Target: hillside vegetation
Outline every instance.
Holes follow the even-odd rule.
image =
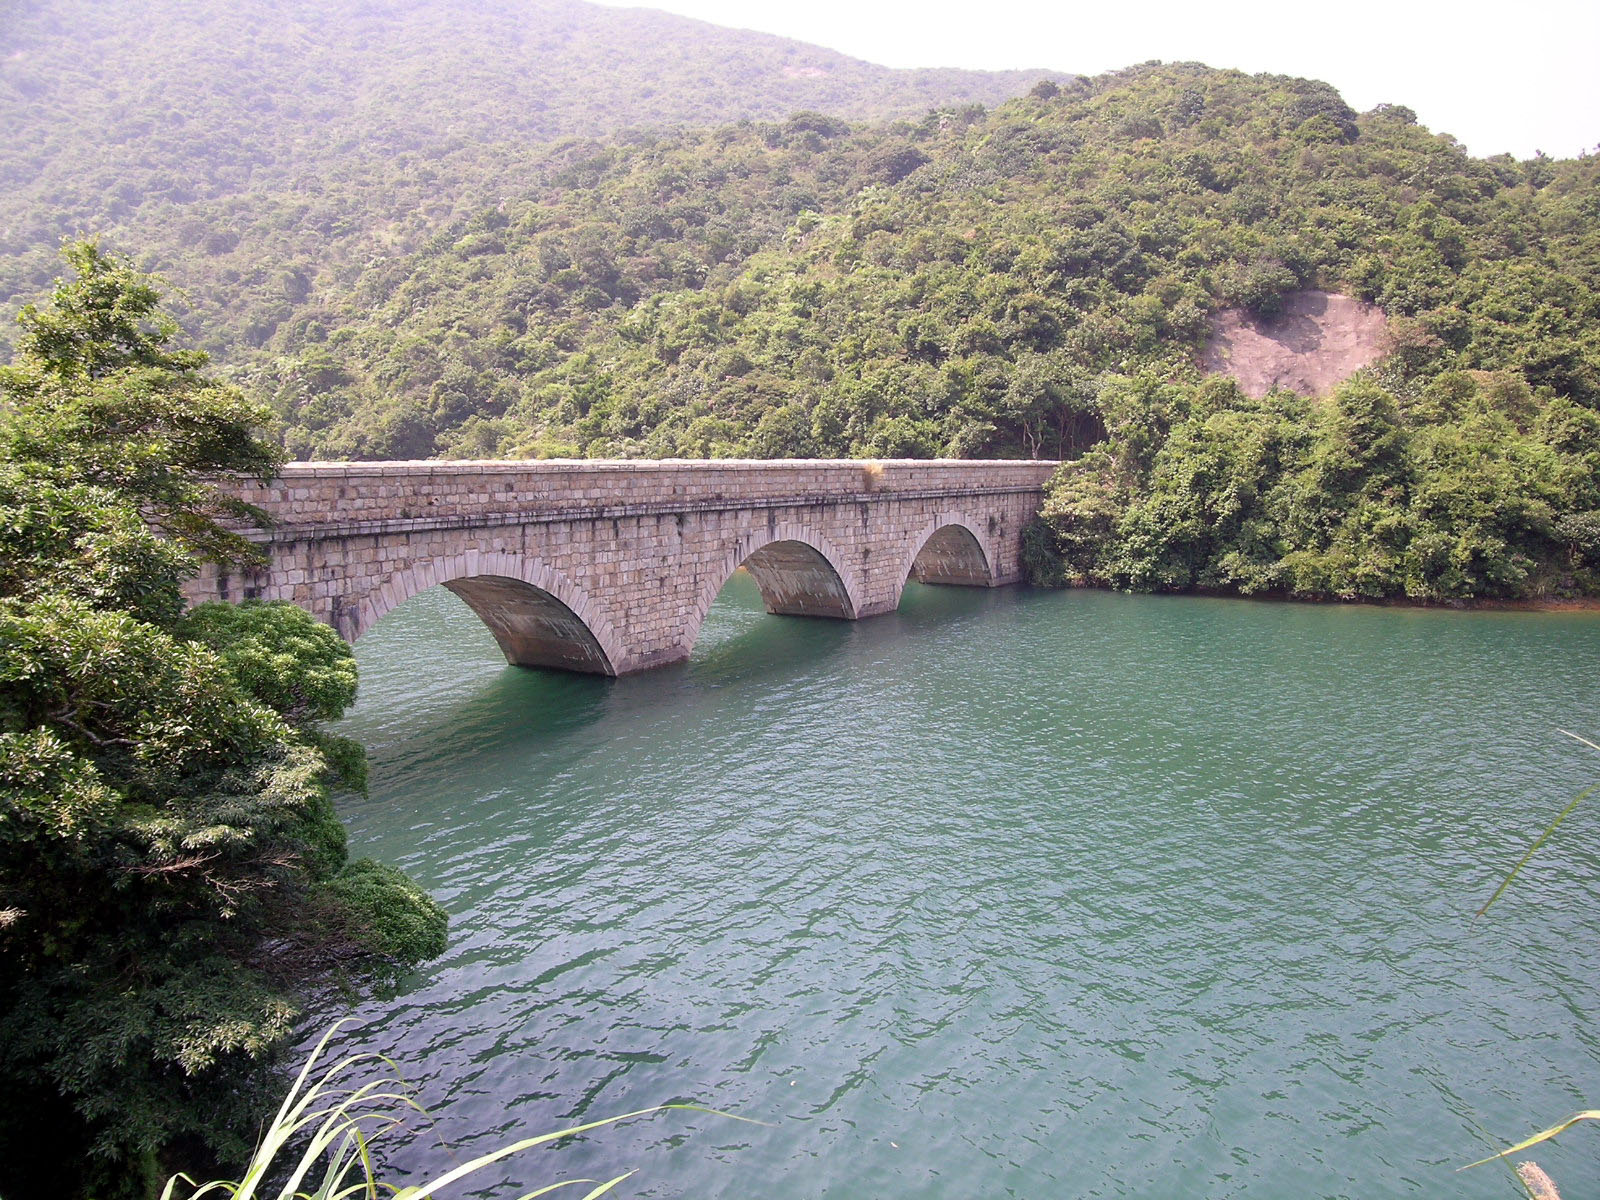
[[[525,452],[541,437],[586,453],[1069,453],[1091,434],[1106,372],[1197,381],[1192,365],[1217,306],[1270,309],[1285,291],[1318,283],[1380,304],[1396,322],[1408,379],[1451,369],[1506,370],[1586,405],[1600,399],[1595,162],[1477,161],[1395,108],[1356,117],[1326,85],[1184,67],[1150,67],[1013,102],[999,110],[932,114],[918,122],[860,127],[810,115],[616,147],[571,147],[543,162],[542,188],[456,223],[415,256],[367,273],[351,297],[280,331],[279,390],[295,453],[379,456]],[[304,398],[292,393],[296,371],[315,377]]]
[[[1392,105],[1358,116],[1325,84],[1180,66],[1149,66],[1060,88],[1048,83],[991,113],[973,107],[863,128],[811,114],[617,146],[570,145],[544,160],[540,188],[467,218],[286,326],[249,370],[253,385],[276,402],[295,456],[753,455],[1085,456],[1063,475],[1034,545],[1038,578],[1129,587],[1436,599],[1592,591],[1599,553],[1600,223],[1595,160],[1478,160]],[[1196,368],[1215,311],[1230,305],[1269,315],[1293,289],[1328,287],[1380,305],[1390,316],[1390,354],[1327,402],[1281,393],[1256,401]]]
[[[412,249],[449,219],[529,187],[535,147],[569,136],[604,137],[622,128],[717,124],[815,109],[862,120],[917,114],[939,104],[1000,101],[1031,86],[1039,72],[893,71],[806,44],[643,10],[617,10],[564,0],[17,0],[0,19],[0,118],[9,134],[0,167],[0,297],[36,298],[48,290],[60,238],[97,233],[183,284],[195,309],[184,322],[215,353],[260,344],[312,291],[352,277],[374,259]]]
[[[1599,555],[1600,201],[1595,160],[1478,160],[1395,104],[1358,115],[1325,83],[1153,63],[1092,80],[1047,81],[995,109],[956,103],[910,118],[857,124],[812,110],[698,130],[640,131],[490,152],[469,139],[437,161],[414,149],[389,156],[373,174],[337,166],[268,201],[251,192],[209,202],[238,210],[238,223],[197,207],[169,273],[194,296],[209,346],[248,390],[274,404],[293,457],[1021,455],[1072,459],[1031,542],[1037,579],[1133,587],[1430,599],[1593,592]],[[1230,306],[1269,316],[1290,291],[1321,287],[1380,305],[1389,317],[1390,354],[1328,399],[1277,394],[1255,401],[1196,367],[1215,313]],[[491,194],[453,186],[465,161],[490,162]],[[329,163],[372,159],[366,143],[328,152]]]

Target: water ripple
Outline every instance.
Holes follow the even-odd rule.
[[[1247,1196],[1506,1195],[1504,1173],[1453,1171],[1484,1152],[1480,1127],[1508,1140],[1600,1098],[1600,1024],[1594,1017],[1600,839],[1594,814],[1581,810],[1487,919],[1470,916],[1549,815],[1600,772],[1553,731],[1592,727],[1600,693],[1600,622],[1591,617],[1333,608],[1204,600],[913,588],[902,612],[859,625],[765,617],[748,581],[735,580],[713,610],[693,662],[620,682],[570,678],[500,667],[491,639],[447,592],[425,593],[362,641],[363,702],[345,729],[373,747],[373,796],[347,808],[354,850],[402,864],[452,911],[448,955],[363,1011],[365,1043],[399,1057],[461,1157],[561,1124],[681,1098],[770,1121],[764,1128],[678,1113],[604,1131],[514,1165],[504,1178],[527,1189],[562,1172],[596,1175],[640,1166],[630,1196]],[[1600,1176],[1600,1149],[1580,1134],[1538,1156],[1573,1189]],[[425,1142],[394,1169],[438,1163],[439,1147]]]

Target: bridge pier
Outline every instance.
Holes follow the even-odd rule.
[[[398,603],[439,583],[463,599],[489,627],[510,663],[621,675],[688,658],[707,612],[729,576],[742,564],[752,573],[769,612],[853,620],[895,610],[907,580],[964,586],[996,586],[1019,581],[1021,529],[1038,509],[1053,462],[866,461],[795,461],[290,464],[271,485],[240,485],[236,493],[274,518],[269,528],[242,531],[269,549],[270,566],[242,578],[205,573],[188,588],[191,601],[252,596],[298,603],[354,641]]]

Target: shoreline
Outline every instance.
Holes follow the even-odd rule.
[[[1495,611],[1542,613],[1600,613],[1600,596],[1556,597],[1514,599],[1504,598],[1421,599],[1407,597],[1362,597],[1312,596],[1277,593],[1242,594],[1237,592],[1202,588],[1138,593],[1099,584],[1070,584],[1054,587],[1024,581],[1025,586],[1042,590],[1092,590],[1119,594],[1179,597],[1199,597],[1253,602],[1337,606],[1358,606],[1415,609],[1430,609],[1462,612]]]
[[[1600,612],[1600,596],[1583,596],[1585,597],[1517,600],[1488,599],[1466,602],[1465,607],[1494,610],[1548,612]]]

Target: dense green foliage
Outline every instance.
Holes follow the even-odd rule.
[[[560,119],[500,107],[468,88],[447,120],[436,98],[394,88],[416,114],[377,101],[330,120],[339,137],[260,149],[310,119],[298,108],[238,126],[242,158],[197,151],[186,170],[222,171],[155,205],[153,176],[134,187],[128,215],[64,203],[67,175],[26,200],[33,215],[58,209],[112,222],[179,263],[233,379],[275,409],[294,457],[727,456],[1090,456],[1058,482],[1047,525],[1029,535],[1037,576],[1146,588],[1202,588],[1328,596],[1532,596],[1592,589],[1599,506],[1590,488],[1600,376],[1600,160],[1476,160],[1393,104],[1357,115],[1324,83],[1161,64],[1036,88],[991,112],[973,104],[862,126],[812,110],[690,133],[670,130],[512,146],[622,115],[669,65],[646,55],[606,79],[615,105],[562,75]],[[1381,306],[1391,318],[1389,356],[1336,402],[1278,395],[1259,402],[1207,383],[1196,364],[1220,308],[1273,314],[1289,291],[1334,288]],[[507,55],[613,53],[657,18],[542,7],[522,26],[491,4],[450,10],[465,32],[441,33],[444,8],[399,1],[365,9],[376,80],[408,79],[409,36],[429,32],[453,55],[498,39]],[[332,30],[305,14],[266,33],[257,16],[240,15],[246,75],[302,46],[295,103],[310,104]],[[130,126],[126,149],[168,172],[182,142]],[[194,120],[212,142],[241,105],[224,90],[219,109],[197,101]],[[472,135],[438,159],[418,148],[452,120]],[[163,65],[221,61],[190,46]],[[289,170],[305,154],[318,162],[316,179]],[[85,186],[88,198],[114,194],[109,176]],[[30,35],[45,46],[46,4]],[[510,70],[493,52],[484,79]]]
[[[212,518],[226,507],[200,473],[271,474],[282,453],[258,436],[263,410],[203,375],[204,356],[170,348],[171,328],[149,283],[87,244],[68,251],[78,277],[62,283],[48,308],[27,313],[16,360],[0,377],[0,1083],[8,1097],[0,1127],[0,1193],[135,1196],[153,1192],[163,1154],[237,1154],[249,1133],[266,1053],[287,1038],[299,999],[359,964],[413,962],[442,950],[444,914],[404,876],[369,863],[347,863],[343,829],[332,810],[332,788],[363,785],[361,750],[319,728],[353,702],[357,677],[350,651],[331,630],[290,605],[204,606],[185,616],[180,588],[200,555],[240,549]]]
[[[100,233],[183,285],[194,307],[185,321],[207,349],[224,354],[260,344],[317,295],[344,288],[376,261],[416,249],[449,221],[539,185],[537,147],[561,138],[606,136],[619,129],[781,118],[800,108],[871,119],[914,114],[943,103],[996,102],[1025,90],[1038,72],[897,71],[782,38],[724,29],[648,10],[619,10],[565,0],[13,0],[0,17],[0,122],[9,132],[0,162],[0,304],[47,288],[59,239]]]
[[[1041,582],[1102,584],[1138,590],[1210,590],[1345,599],[1399,597],[1432,600],[1594,593],[1600,585],[1600,413],[1557,397],[1539,404],[1519,375],[1450,372],[1397,402],[1396,395],[1372,379],[1353,380],[1319,403],[1282,392],[1251,401],[1228,379],[1183,388],[1145,377],[1108,386],[1113,433],[1106,443],[1061,470],[1031,546],[1031,570]],[[1119,435],[1122,420],[1152,421],[1164,431],[1152,439]]]
[[[1148,67],[1027,96],[994,112],[935,113],[920,122],[855,128],[814,115],[607,148],[568,147],[547,161],[547,187],[451,226],[415,257],[373,268],[345,301],[334,297],[283,328],[245,376],[285,414],[292,454],[328,456],[503,455],[564,451],[586,454],[1073,454],[1101,433],[1108,382],[1145,373],[1192,387],[1211,311],[1232,304],[1269,312],[1288,289],[1322,284],[1380,303],[1396,321],[1390,386],[1411,393],[1451,370],[1513,371],[1538,394],[1600,402],[1599,242],[1595,161],[1476,160],[1392,108],[1357,117],[1323,84],[1179,66]]]

